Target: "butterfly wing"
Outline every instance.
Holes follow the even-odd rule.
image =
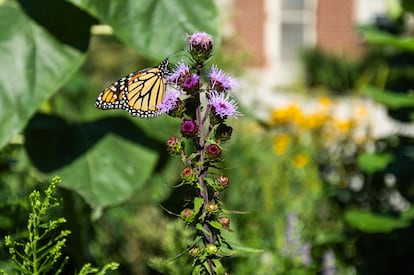
[[[117,81],[113,83],[103,90],[98,96],[96,100],[95,105],[97,108],[106,110],[107,109],[122,109],[125,107],[122,99],[123,93],[127,90],[127,86],[128,80],[132,75],[131,73],[129,76],[124,77]]]
[[[160,72],[158,68],[153,68],[149,70],[146,70],[131,77],[128,82],[128,90],[123,95],[124,100],[126,103],[127,110],[131,115],[146,118],[155,117],[159,115],[157,106],[161,103],[165,95],[166,83],[164,78],[160,76]]]
[[[141,70],[131,74],[123,78],[112,84],[100,93],[96,101],[96,107],[102,109],[123,109],[127,111],[133,116],[145,118],[151,118],[159,116],[161,114],[157,107],[162,101],[165,95],[166,85],[166,80],[165,78],[168,73],[168,60],[166,59],[159,64],[158,66]]]

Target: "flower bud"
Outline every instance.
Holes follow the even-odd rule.
[[[207,203],[206,207],[206,211],[211,214],[217,213],[219,211],[219,207],[216,203],[212,201],[212,202]]]
[[[216,184],[217,182],[218,186],[222,187],[222,191],[223,190],[227,188],[229,184],[229,180],[228,177],[224,176],[221,176],[216,179]]]
[[[189,208],[186,208],[182,210],[181,213],[181,217],[186,221],[190,221],[192,217],[193,211],[193,210]]]
[[[194,247],[189,250],[189,255],[192,257],[196,257],[200,255],[200,249],[198,247]]]
[[[187,35],[187,39],[189,44],[190,52],[190,53],[194,60],[198,63],[202,63],[208,59],[211,55],[211,54],[213,47],[213,40],[212,36],[204,32],[195,32],[195,33],[191,35]]]
[[[173,136],[169,138],[166,143],[167,147],[167,150],[169,154],[174,155],[180,154],[180,153],[183,149],[183,144],[180,138],[176,137],[177,136]]]
[[[227,217],[221,217],[219,220],[220,224],[224,227],[222,228],[228,228],[230,224],[230,219]]]
[[[184,120],[181,125],[181,134],[185,137],[195,137],[197,133],[198,127],[197,129],[197,125],[194,121],[190,120]]]
[[[182,170],[181,175],[181,177],[184,182],[184,183],[188,183],[191,184],[197,181],[197,175],[194,170],[190,167],[186,167]]]
[[[207,146],[206,151],[207,157],[209,157],[211,159],[216,159],[220,157],[221,155],[221,151],[220,147],[216,144],[211,144]]]
[[[233,128],[223,123],[221,123],[217,128],[215,134],[215,138],[222,141],[226,141],[230,139],[232,134]]]
[[[218,248],[215,244],[210,243],[208,244],[207,244],[206,248],[207,254],[212,255],[216,254],[217,253],[219,249]]]

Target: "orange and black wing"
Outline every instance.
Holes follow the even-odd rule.
[[[156,67],[144,69],[131,74],[114,83],[105,89],[98,97],[96,101],[96,107],[103,109],[123,109],[129,112],[133,116],[145,118],[151,118],[159,116],[160,113],[157,107],[162,101],[164,99],[166,87],[166,80],[165,78],[168,73],[168,60],[166,59]]]

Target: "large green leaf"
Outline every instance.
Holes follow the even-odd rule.
[[[48,98],[78,69],[84,58],[83,53],[72,47],[59,41],[24,14],[20,8],[8,2],[0,6],[0,112],[0,148],[4,146],[11,138],[20,132],[28,120],[44,101]]]
[[[115,34],[127,44],[154,58],[161,59],[178,50],[185,48],[185,33],[191,34],[195,31],[204,31],[209,33],[217,39],[217,12],[213,0],[200,0],[191,2],[183,0],[121,0],[117,1],[105,0],[96,1],[94,0],[68,0],[94,15],[104,23],[112,26]]]
[[[92,122],[78,123],[71,124],[59,117],[43,115],[36,115],[27,126],[25,133],[27,140],[25,144],[27,152],[33,164],[41,171],[51,175],[59,175],[63,181],[61,185],[77,192],[95,209],[100,209],[104,207],[120,203],[128,198],[138,189],[146,183],[157,165],[162,166],[158,161],[160,148],[164,149],[164,145],[156,143],[150,139],[126,117],[111,117]]]
[[[394,92],[382,90],[371,86],[368,86],[364,88],[362,92],[376,101],[385,105],[391,109],[395,109],[407,107],[414,107],[414,94],[413,92],[409,92],[406,94],[394,93]]]
[[[372,44],[386,46],[394,47],[399,49],[414,52],[414,38],[411,36],[403,37],[395,36],[389,33],[382,31],[376,29],[371,27],[359,27],[359,31],[363,33],[364,39],[367,43]]]
[[[410,222],[403,220],[387,216],[384,216],[361,210],[350,210],[345,213],[345,219],[349,225],[363,232],[370,233],[386,233],[390,232],[395,229],[402,228],[409,226]]]
[[[385,169],[390,162],[394,159],[392,154],[384,153],[363,153],[358,156],[357,162],[359,167],[364,171],[368,173],[372,173]]]

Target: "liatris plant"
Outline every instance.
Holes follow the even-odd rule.
[[[180,155],[185,167],[181,172],[182,184],[189,184],[198,190],[197,195],[188,207],[182,210],[181,217],[189,226],[193,226],[197,233],[193,244],[188,250],[190,255],[193,259],[193,274],[224,274],[225,270],[221,262],[223,258],[232,254],[232,249],[222,235],[222,230],[229,230],[230,220],[224,213],[223,206],[219,198],[221,193],[229,186],[229,180],[226,176],[221,174],[220,164],[223,160],[223,142],[230,139],[232,132],[232,128],[226,124],[226,120],[231,117],[236,118],[241,115],[238,111],[238,106],[230,91],[238,86],[236,80],[220,69],[215,66],[211,67],[207,76],[201,75],[206,62],[211,56],[214,44],[211,36],[203,32],[198,32],[187,36],[192,61],[190,65],[180,61],[171,75],[167,79],[171,86],[168,90],[166,97],[159,107],[161,111],[181,119],[180,135],[170,137],[167,142],[168,152],[172,155]],[[207,79],[205,83],[201,81]]]

